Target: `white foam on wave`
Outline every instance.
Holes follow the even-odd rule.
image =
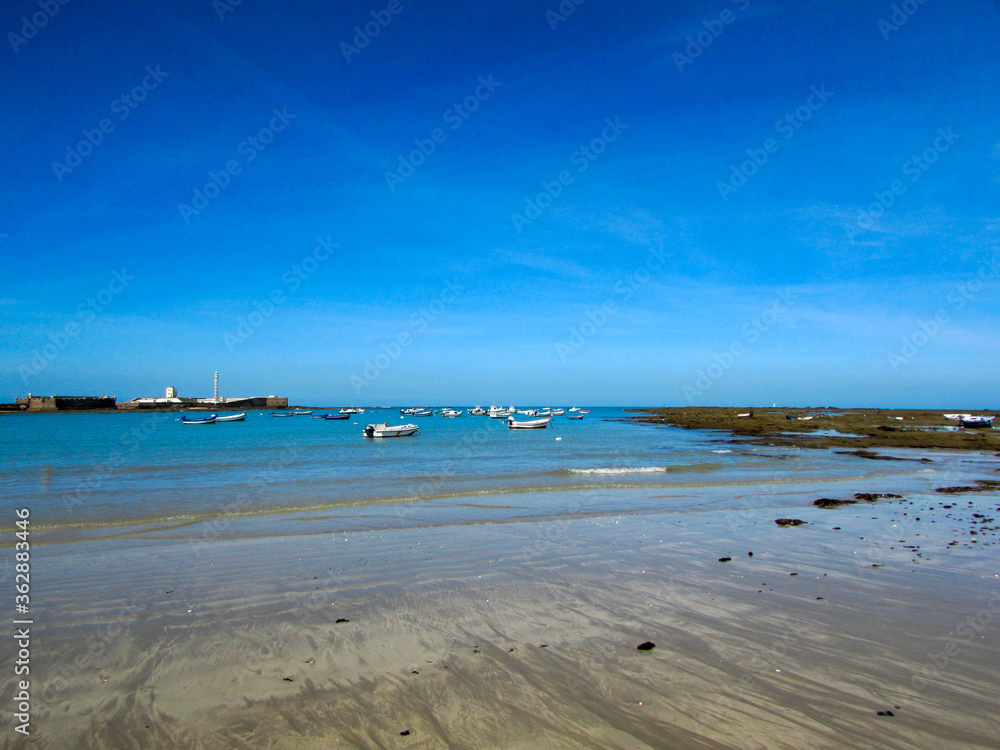
[[[581,474],[601,474],[612,475],[631,474],[662,473],[668,471],[675,467],[663,466],[654,466],[650,467],[609,467],[597,468],[575,469],[569,469],[570,473]]]

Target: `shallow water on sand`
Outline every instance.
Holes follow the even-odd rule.
[[[726,435],[628,423],[621,409],[594,409],[582,423],[556,420],[547,430],[517,432],[487,418],[425,419],[418,437],[373,442],[360,437],[363,424],[393,418],[393,411],[344,422],[252,416],[244,423],[190,428],[169,415],[55,415],[0,418],[0,486],[7,508],[31,509],[33,721],[42,747],[443,747],[734,748],[753,736],[761,747],[991,747],[1000,730],[994,709],[1000,673],[1000,498],[993,492],[946,495],[933,490],[995,477],[1000,460],[987,454],[897,450],[891,462],[830,451],[755,445]],[[849,499],[858,491],[904,496],[826,510],[811,505],[819,497]],[[0,564],[0,583],[11,581],[10,554]],[[773,521],[791,516],[807,523],[780,529]],[[898,717],[885,721],[875,711],[894,707]],[[658,644],[649,654],[635,650],[646,639]],[[12,669],[0,689],[13,695]]]
[[[422,523],[443,524],[502,520],[527,502],[548,514],[575,513],[598,490],[705,488],[739,485],[798,483],[864,474],[915,475],[925,468],[910,462],[867,462],[832,452],[749,446],[713,433],[634,425],[621,409],[595,408],[580,422],[556,416],[546,430],[509,430],[501,420],[466,415],[457,419],[399,417],[397,410],[378,410],[341,422],[301,417],[277,419],[259,411],[250,413],[245,422],[199,426],[182,426],[176,413],[15,415],[0,418],[0,491],[12,507],[30,507],[38,542],[52,542],[197,524],[224,518],[242,518],[299,512],[337,513],[339,518],[373,518],[382,526],[395,516],[405,526],[418,514]],[[416,437],[372,440],[360,436],[365,423],[417,421],[422,428]],[[253,533],[253,525],[233,522],[217,533]]]

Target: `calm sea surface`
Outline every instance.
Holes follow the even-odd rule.
[[[622,511],[716,509],[722,504],[749,508],[758,494],[773,495],[837,478],[914,476],[931,470],[914,462],[871,462],[829,451],[752,446],[716,433],[634,424],[620,408],[595,408],[580,422],[557,416],[544,430],[509,430],[503,421],[465,414],[459,418],[400,418],[396,408],[369,411],[344,422],[304,417],[274,418],[267,412],[250,412],[245,422],[197,426],[184,426],[175,413],[15,415],[0,417],[0,485],[7,507],[30,507],[37,542],[76,541],[122,535],[159,538],[211,522],[213,536],[295,533],[291,520],[328,519],[343,530],[413,525],[458,524]],[[392,424],[416,421],[422,428],[416,437],[374,440],[362,438],[364,424],[388,420]],[[265,533],[260,518],[270,519]]]

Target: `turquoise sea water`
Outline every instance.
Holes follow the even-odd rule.
[[[372,410],[343,422],[304,417],[274,418],[267,412],[250,412],[245,422],[198,426],[184,426],[175,413],[11,415],[0,419],[0,489],[9,507],[30,507],[38,541],[69,541],[109,534],[165,535],[212,521],[214,537],[265,534],[246,519],[270,518],[267,534],[293,532],[288,523],[321,516],[346,529],[497,521],[537,516],[555,517],[601,512],[660,509],[683,511],[719,506],[752,507],[758,495],[774,495],[816,482],[837,478],[912,475],[928,470],[913,462],[871,462],[829,451],[753,446],[718,433],[635,424],[621,408],[595,408],[580,422],[556,416],[546,430],[509,430],[503,421],[480,416],[399,418],[398,409]],[[361,437],[363,425],[387,420],[392,424],[417,421],[422,429],[415,437],[373,440]]]

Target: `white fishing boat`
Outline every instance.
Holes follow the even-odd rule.
[[[995,418],[994,416],[983,416],[963,415],[960,420],[963,427],[972,428],[991,428]]]
[[[959,420],[965,417],[973,415],[965,414],[951,413],[953,414],[943,414],[944,418],[952,420]]]
[[[462,410],[457,410],[448,408],[444,408],[441,412],[442,416],[451,418],[458,417],[462,416],[463,412]]]
[[[551,419],[550,417],[539,419],[520,422],[515,421],[513,417],[508,417],[507,424],[510,429],[539,429],[547,427]]]
[[[572,407],[567,410],[571,412],[576,412],[580,411],[580,408],[578,407]]]
[[[469,414],[478,416],[480,415],[484,415],[488,412],[480,406],[478,405],[473,408],[469,410]]]
[[[296,410],[292,410],[290,413],[294,416],[309,416],[313,414],[313,410],[305,409],[300,409]]]
[[[428,417],[433,415],[433,411],[430,409],[416,409],[412,412],[412,416],[417,417]]]
[[[417,424],[412,424],[389,426],[388,421],[381,424],[369,424],[363,430],[364,437],[371,438],[378,438],[408,436],[416,434],[419,428]]]
[[[556,408],[551,410],[551,414],[554,416],[564,415],[565,414],[565,410],[560,408]]]
[[[215,422],[234,422],[245,421],[246,412],[235,414],[230,415],[217,416]]]
[[[339,410],[340,415],[341,414],[351,415],[356,414],[364,414],[364,409],[358,408],[343,408]]]

